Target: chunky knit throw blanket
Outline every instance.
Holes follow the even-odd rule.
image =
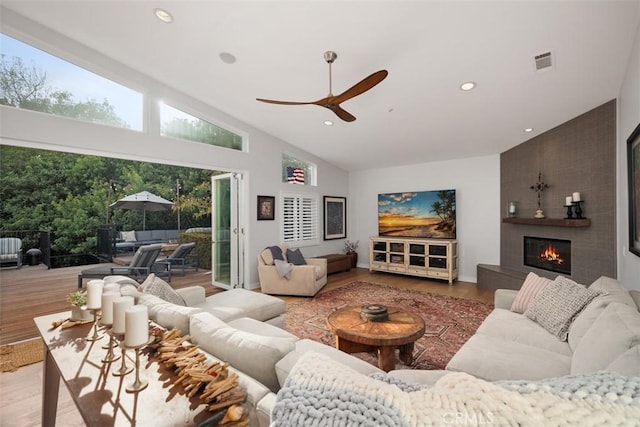
[[[308,352],[303,355],[292,370],[283,387],[279,392],[271,416],[273,426],[440,426],[444,425],[539,426],[640,426],[640,377],[627,377],[609,372],[601,372],[589,375],[569,376],[540,381],[518,381],[488,382],[463,373],[448,373],[433,386],[428,388],[406,383],[385,375],[365,376],[318,353]]]

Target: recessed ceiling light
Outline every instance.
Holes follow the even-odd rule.
[[[219,55],[219,56],[223,63],[232,64],[236,62],[236,58],[233,54],[226,52],[221,52]]]
[[[326,120],[325,119],[324,124],[328,126],[332,126],[334,123],[334,122],[330,120]]]
[[[533,131],[535,129],[531,128],[527,128],[523,130],[528,133]]]
[[[475,82],[469,81],[470,82],[465,82],[460,85],[460,89],[464,91],[469,91],[475,88],[476,84]]]
[[[169,23],[173,22],[173,16],[167,11],[163,9],[159,8],[155,8],[154,11],[155,16],[160,20],[165,23]]]

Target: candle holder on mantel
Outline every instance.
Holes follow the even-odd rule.
[[[575,207],[575,219],[583,219],[582,213],[583,213],[581,206],[581,204],[584,202],[582,201],[574,201],[573,204]]]
[[[565,219],[573,219],[573,203],[571,204],[565,205],[565,206],[567,209],[566,215]]]

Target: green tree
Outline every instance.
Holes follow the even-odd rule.
[[[100,102],[92,99],[83,101],[74,100],[73,94],[67,91],[58,90],[47,82],[47,73],[34,67],[27,67],[20,57],[7,58],[3,53],[0,57],[0,104],[36,111],[73,118],[100,124],[112,125],[127,128],[131,127],[124,120],[117,116],[113,107],[106,99]]]
[[[4,230],[47,230],[52,232],[52,254],[81,254],[95,252],[97,227],[106,222],[108,205],[125,195],[145,190],[153,192],[169,200],[176,199],[175,182],[180,179],[183,187],[181,191],[181,219],[185,227],[210,224],[211,207],[210,200],[210,171],[91,156],[0,145],[0,227]],[[47,74],[33,67],[27,67],[20,58],[7,59],[3,54],[0,63],[0,104],[65,116],[98,123],[122,126],[126,125],[115,113],[113,107],[106,101],[75,101],[69,92],[58,90],[47,83]],[[143,212],[110,208],[110,222],[117,224],[124,230],[141,228]],[[176,227],[176,212],[166,211],[147,215],[147,229]]]

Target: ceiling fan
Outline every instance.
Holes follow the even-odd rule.
[[[371,89],[387,77],[389,71],[385,70],[381,70],[370,75],[342,93],[334,96],[332,93],[332,76],[331,69],[332,63],[337,59],[337,54],[331,50],[324,53],[324,58],[329,65],[329,92],[328,96],[319,100],[310,102],[299,102],[281,101],[256,98],[258,101],[275,104],[286,105],[317,105],[327,108],[332,111],[340,118],[345,121],[350,122],[355,121],[357,118],[339,106],[340,104]]]

